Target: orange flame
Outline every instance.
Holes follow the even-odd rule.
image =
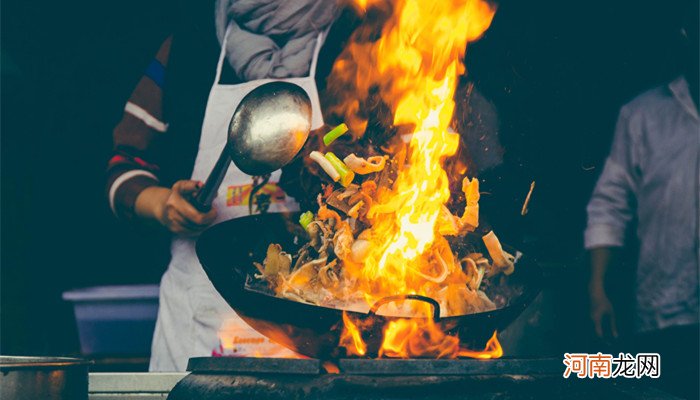
[[[501,358],[503,351],[495,331],[486,344],[483,350],[474,350],[466,348],[462,345],[458,336],[446,334],[432,319],[396,319],[388,323],[384,330],[378,356],[392,358],[452,358],[465,357],[483,359]],[[340,345],[345,348],[348,355],[363,356],[367,355],[367,346],[362,338],[358,325],[371,325],[371,321],[362,322],[353,320],[343,312],[343,318],[345,325],[343,335],[346,339],[341,339]],[[348,341],[347,336],[352,336],[352,340]]]
[[[364,356],[367,350],[367,346],[362,339],[360,331],[358,328],[346,312],[343,312],[343,318],[344,328],[342,332],[339,344],[341,347],[345,347],[350,355]]]
[[[467,349],[461,346],[459,337],[452,335],[445,334],[431,319],[421,320],[399,319],[388,324],[384,333],[384,339],[378,355],[394,358],[413,358],[418,357],[441,358],[450,358],[465,357],[485,359],[498,358],[502,356],[503,352],[497,337],[497,331],[493,334],[483,350],[479,351]]]
[[[458,77],[465,70],[461,60],[466,50],[467,42],[480,36],[490,23],[495,10],[482,1],[401,0],[396,3],[394,14],[385,26],[382,36],[373,50],[378,53],[376,69],[391,82],[381,92],[385,101],[394,107],[394,121],[396,125],[408,124],[415,127],[410,143],[406,168],[401,169],[391,192],[385,192],[369,212],[374,237],[368,258],[357,275],[370,287],[364,288],[374,301],[391,294],[422,293],[419,284],[424,283],[424,272],[406,266],[416,264],[428,266],[435,263],[414,261],[433,245],[436,237],[436,224],[442,206],[450,199],[449,179],[442,166],[444,159],[456,152],[459,142],[459,135],[448,131],[454,108],[453,97]]]
[[[332,111],[341,114],[355,132],[363,133],[367,122],[362,116],[358,99],[367,98],[371,88],[378,87],[381,99],[393,111],[393,125],[413,127],[405,164],[400,168],[392,189],[381,192],[367,214],[371,227],[370,250],[363,264],[346,264],[346,272],[358,282],[368,305],[388,296],[400,294],[418,294],[435,298],[436,292],[446,289],[457,305],[464,292],[456,289],[459,285],[464,286],[466,279],[447,242],[441,235],[440,214],[450,197],[448,176],[443,168],[444,160],[456,153],[459,143],[459,135],[449,131],[455,104],[453,99],[459,76],[466,72],[463,61],[468,42],[478,39],[489,26],[495,13],[495,7],[482,0],[395,0],[392,12],[384,23],[380,39],[373,42],[367,39],[367,31],[359,30],[334,65],[329,86],[330,90],[351,87],[355,88]],[[476,352],[460,348],[458,337],[444,334],[430,319],[403,319],[389,323],[385,329],[380,356],[395,357],[500,357],[502,351],[495,334],[483,352]],[[344,314],[345,328],[341,342],[351,354],[364,355],[367,350],[356,324]],[[423,303],[403,302],[384,306],[393,315],[412,316],[423,310]],[[355,0],[361,9],[373,5],[364,0]]]
[[[355,5],[360,12],[364,13],[367,9],[375,0],[355,0],[353,4]]]
[[[325,361],[322,363],[322,367],[325,372],[329,374],[339,374],[340,372],[338,365],[330,361]]]
[[[503,350],[497,338],[497,333],[495,330],[494,333],[487,343],[483,351],[473,351],[466,349],[461,349],[457,355],[459,357],[466,357],[484,359],[499,358],[503,356]]]

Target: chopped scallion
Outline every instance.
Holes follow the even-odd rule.
[[[326,134],[324,135],[323,140],[324,144],[327,146],[348,131],[348,127],[345,123],[341,123]]]
[[[327,152],[324,157],[328,160],[337,172],[339,173],[340,177],[339,181],[343,187],[347,187],[353,180],[355,175],[353,171],[349,169],[349,167],[332,152]]]
[[[314,220],[314,216],[313,212],[309,211],[306,212],[301,214],[299,221],[300,225],[305,229],[307,229],[308,225]]]

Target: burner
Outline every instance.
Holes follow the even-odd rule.
[[[318,375],[322,372],[320,360],[314,359],[270,358],[224,357],[199,357],[189,359],[187,370],[196,373],[203,373],[207,372],[244,374],[251,373],[269,373],[299,375]]]
[[[414,359],[343,359],[332,365],[313,359],[216,358],[191,358],[188,368],[191,372],[170,391],[169,400],[293,399],[461,399],[574,399],[607,398],[626,399],[647,398],[674,399],[674,397],[647,387],[640,387],[637,381],[563,379],[564,366],[561,359],[529,359],[505,358],[493,360],[460,359],[456,360]]]
[[[444,359],[344,359],[339,361],[339,368],[342,373],[352,375],[473,375],[548,375],[553,376],[560,375],[562,371],[562,361],[557,359],[503,359],[487,360],[465,359],[452,360]]]

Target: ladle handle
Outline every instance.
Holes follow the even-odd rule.
[[[191,204],[201,212],[206,213],[211,209],[211,205],[217,193],[219,187],[225,176],[231,161],[227,147],[224,148],[220,156],[203,186],[190,200]]]

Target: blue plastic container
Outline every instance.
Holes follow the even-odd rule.
[[[153,333],[157,316],[159,285],[132,285],[130,286],[106,286],[77,289],[63,293],[63,299],[73,303],[78,330],[82,355],[149,355]]]

